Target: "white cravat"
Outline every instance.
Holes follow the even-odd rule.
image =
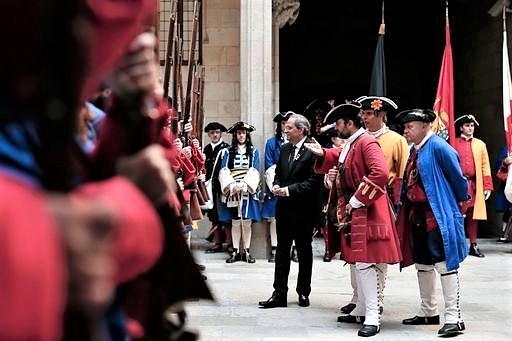
[[[347,142],[344,147],[341,153],[340,154],[339,161],[340,163],[344,163],[346,157],[351,147],[351,144],[360,136],[365,133],[365,129],[364,128],[360,128],[360,129],[347,139]]]
[[[367,128],[366,131],[367,133],[373,136],[377,139],[384,134],[389,130],[387,126],[384,123],[383,126],[379,129],[376,131],[369,131]]]
[[[223,142],[222,138],[220,139],[219,140],[219,141],[215,143],[212,142],[210,143],[212,147],[212,150],[216,148],[215,147],[222,143]]]

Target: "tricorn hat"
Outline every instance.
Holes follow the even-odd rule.
[[[234,134],[239,130],[245,130],[249,132],[255,131],[255,127],[245,122],[239,121],[231,126],[227,131],[228,133],[232,133]]]
[[[433,122],[436,118],[436,115],[432,110],[428,109],[409,109],[411,110],[406,110],[401,112],[396,116],[401,122],[406,123],[414,121],[426,122],[427,123]]]
[[[273,121],[277,123],[288,120],[289,119],[291,115],[295,114],[295,112],[291,111],[287,111],[285,112],[279,112],[274,116]]]
[[[392,110],[396,110],[398,107],[395,102],[390,99],[386,97],[378,96],[362,96],[354,100],[362,105],[362,110],[369,110],[389,112]]]
[[[346,119],[350,119],[354,120],[359,119],[359,115],[361,108],[361,104],[355,102],[352,103],[346,103],[336,106],[330,110],[327,114],[324,119],[324,124],[330,124],[335,122],[341,118]]]
[[[204,131],[206,133],[211,130],[219,130],[222,132],[226,132],[227,130],[225,126],[218,122],[210,122],[205,126]]]
[[[455,119],[454,124],[457,126],[461,126],[464,124],[469,123],[473,123],[477,126],[479,126],[479,124],[476,118],[473,114],[465,114]]]

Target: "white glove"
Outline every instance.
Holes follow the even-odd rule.
[[[488,200],[491,194],[491,191],[489,190],[484,190],[485,200]]]

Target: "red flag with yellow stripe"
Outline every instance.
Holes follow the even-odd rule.
[[[454,124],[454,97],[453,74],[453,65],[449,23],[448,16],[448,8],[446,8],[446,17],[445,36],[446,42],[442,62],[440,74],[436,96],[433,108],[433,111],[436,113],[437,117],[433,124],[432,130],[438,135],[450,141],[452,145],[456,136]]]

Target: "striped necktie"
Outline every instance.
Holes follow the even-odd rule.
[[[293,162],[295,157],[295,153],[296,147],[295,145],[292,145],[292,147],[290,151],[288,162],[288,163],[290,167]]]

